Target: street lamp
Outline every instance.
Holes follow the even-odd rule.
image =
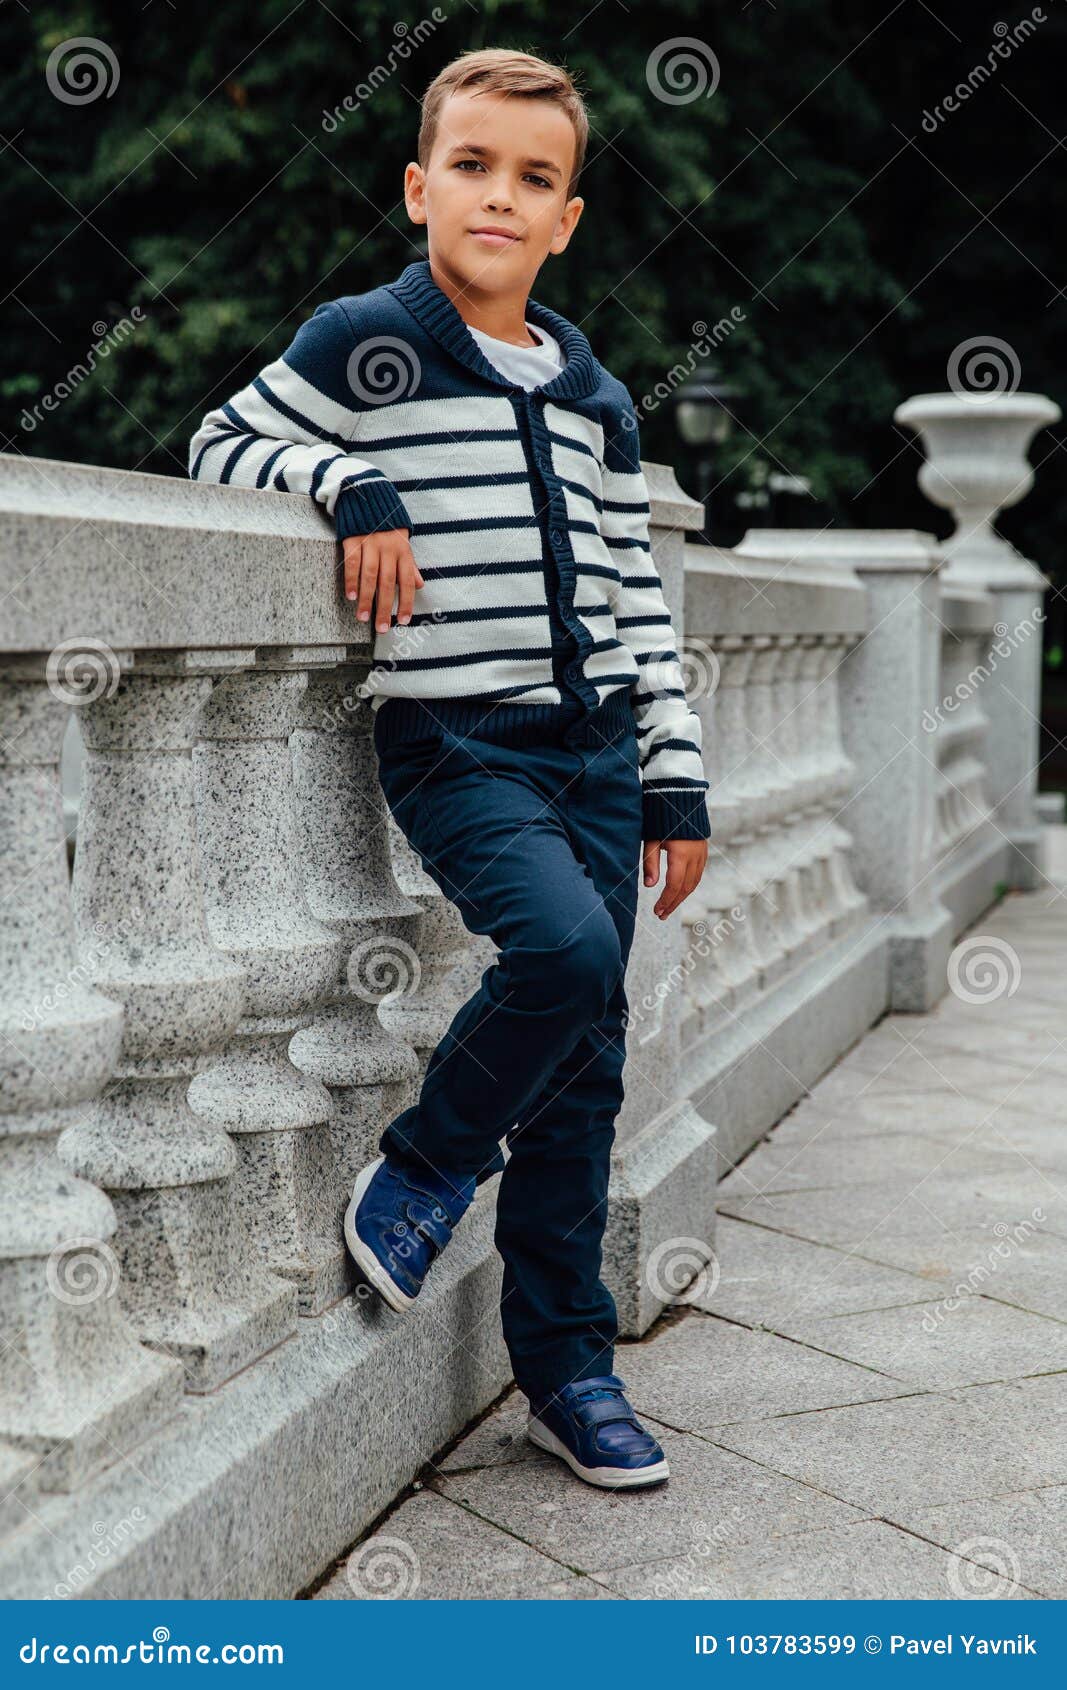
[[[729,438],[733,427],[732,403],[738,396],[738,390],[722,379],[719,365],[709,361],[699,364],[674,395],[676,426],[683,441],[688,445],[700,448],[710,444],[721,445]]]
[[[733,407],[739,395],[738,390],[723,379],[719,365],[711,360],[698,365],[673,396],[675,423],[682,441],[696,452],[697,498],[701,489],[711,487],[714,459],[712,448],[721,447],[731,435],[734,425]],[[705,496],[705,537],[710,529],[710,514]]]

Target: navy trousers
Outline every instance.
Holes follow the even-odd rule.
[[[624,1088],[626,994],[624,976],[635,928],[641,851],[641,786],[632,713],[614,715],[610,739],[595,715],[576,719],[565,711],[536,744],[504,745],[480,738],[477,727],[454,733],[428,709],[423,724],[383,747],[375,727],[380,782],[389,808],[431,878],[457,907],[468,930],[490,936],[499,953],[429,1059],[418,1101],[384,1129],[379,1148],[401,1161],[483,1181],[501,1170],[495,1240],[504,1263],[500,1321],[517,1383],[528,1396],[551,1392],[570,1380],[611,1372],[618,1329],[614,1299],[600,1277],[611,1149]]]

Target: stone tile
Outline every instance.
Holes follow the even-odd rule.
[[[805,1348],[773,1334],[734,1325],[695,1310],[689,1316],[657,1334],[653,1342],[635,1346],[627,1356],[619,1352],[616,1366],[626,1379],[631,1399],[647,1414],[686,1431],[704,1431],[734,1421],[895,1395],[905,1388],[889,1377]]]
[[[1010,1101],[1015,1107],[1054,1108],[1062,1101],[1063,1076],[1034,1064],[1034,1071],[998,1059],[994,1039],[983,1052],[940,1049],[925,1044],[887,1057],[880,1065],[868,1067],[869,1055],[862,1057],[863,1066],[848,1058],[813,1088],[812,1096],[840,1105],[846,1101],[909,1094],[928,1095],[946,1091],[995,1102]]]
[[[1067,1482],[1067,1377],[1061,1375],[1004,1385],[978,1386],[952,1393],[920,1395],[730,1426],[715,1432],[715,1442],[881,1517],[896,1518],[903,1507],[922,1507]]]
[[[972,1134],[993,1108],[988,1102],[955,1093],[878,1095],[855,1096],[833,1103],[815,1094],[802,1101],[773,1131],[764,1143],[815,1144],[822,1142],[856,1142],[891,1134],[922,1138],[936,1130],[962,1138]]]
[[[874,1137],[818,1138],[804,1145],[771,1137],[719,1182],[719,1196],[846,1186],[923,1178],[935,1174],[941,1179],[1010,1172],[1019,1157],[1002,1141],[995,1146],[966,1137],[960,1142],[910,1133],[888,1132]]]
[[[929,1391],[1004,1381],[1067,1368],[1067,1324],[968,1293],[958,1296],[954,1286],[952,1297],[938,1302],[812,1319],[801,1312],[785,1315],[775,1328],[834,1355],[888,1373],[907,1384]]]
[[[529,1545],[573,1569],[588,1571],[671,1555],[686,1555],[706,1542],[760,1542],[773,1530],[806,1530],[860,1518],[860,1510],[780,1476],[701,1439],[662,1426],[643,1410],[642,1420],[660,1439],[670,1464],[670,1480],[645,1492],[611,1494],[584,1484],[558,1459],[543,1454],[533,1463],[511,1463],[460,1474],[442,1474],[431,1482],[440,1493],[515,1534]]]
[[[1038,968],[1031,958],[1032,965],[1020,970],[1020,986],[1015,995],[971,1003],[948,991],[925,1020],[933,1029],[950,1022],[977,1024],[982,1021],[990,1027],[1018,1026],[1030,1023],[1040,1024],[1056,1013],[1057,995],[1048,985],[1049,967]],[[1011,943],[1010,936],[1002,935]]]
[[[972,1575],[979,1592],[983,1587],[998,1592],[1001,1579],[1015,1579],[1047,1599],[1067,1599],[1067,1560],[1063,1551],[1067,1540],[1067,1486],[1058,1486],[951,1504],[934,1509],[902,1509],[895,1517],[899,1524],[990,1569],[984,1581],[978,1572]]]
[[[720,1203],[721,1212],[817,1243],[856,1253],[866,1259],[936,1280],[965,1273],[973,1261],[977,1242],[984,1237],[990,1248],[1011,1229],[1032,1225],[1036,1212],[1044,1215],[1043,1228],[1059,1237],[1067,1231],[1067,1210],[1054,1187],[1041,1172],[1027,1168],[1009,1178],[977,1176],[968,1181],[932,1179],[850,1187],[847,1202],[834,1190],[784,1192],[754,1197],[725,1196]]]
[[[848,1254],[721,1216],[716,1227],[716,1254],[720,1271],[715,1289],[693,1299],[692,1305],[715,1313],[728,1320],[752,1326],[779,1326],[785,1316],[798,1312],[811,1317],[855,1312],[929,1298],[929,1283],[921,1277],[871,1264]]]
[[[1067,1194],[1067,1134],[1061,1120],[1004,1108],[981,1113],[975,1128],[969,1133],[955,1132],[937,1125],[931,1125],[929,1136],[947,1142],[962,1142],[973,1148],[981,1147],[988,1152],[1009,1155],[1019,1164],[1034,1166],[1049,1175],[1057,1189]]]
[[[440,1472],[455,1472],[473,1468],[543,1460],[543,1454],[526,1438],[525,1429],[528,1412],[527,1398],[514,1387],[502,1402],[487,1416],[474,1427],[445,1455],[436,1457],[432,1465]]]
[[[809,1150],[814,1152],[844,1145],[856,1145],[855,1157],[869,1153],[874,1167],[883,1160],[873,1141],[885,1138],[948,1142],[972,1153],[974,1166],[984,1166],[986,1157],[1004,1155],[1044,1170],[1055,1186],[1067,1195],[1067,1133],[1059,1124],[1061,1114],[1027,1110],[1019,1099],[1003,1102],[944,1093],[861,1096],[851,1103],[830,1107],[813,1098],[805,1101],[752,1152],[797,1155],[799,1165],[806,1164]],[[921,1165],[925,1152],[917,1150],[917,1165]],[[904,1144],[893,1146],[903,1154]]]
[[[450,1600],[597,1599],[603,1594],[596,1586],[493,1525],[428,1489],[406,1500],[346,1557],[330,1581],[314,1594],[321,1600]]]
[[[795,1534],[771,1533],[763,1543],[718,1550],[598,1572],[596,1578],[616,1594],[637,1600],[674,1600],[691,1599],[736,1600],[940,1599],[981,1596],[985,1592],[968,1589],[969,1581],[990,1576],[970,1562],[882,1522],[869,1520],[833,1529]],[[1001,1581],[998,1597],[1029,1597],[1031,1592]]]
[[[1006,1258],[999,1258],[983,1288],[987,1297],[1061,1321],[1067,1313],[1067,1239],[1038,1228],[1032,1235],[1018,1242],[1010,1237],[1003,1241],[1010,1251]]]
[[[1031,1070],[1044,1065],[1062,1073],[1067,1067],[1067,1047],[1060,1013],[1044,1007],[1039,1014],[1014,1023],[1001,1018],[994,1027],[984,1018],[930,1019],[916,1043],[923,1052],[938,1052],[940,1060],[947,1063],[953,1051],[989,1054],[1002,1063]]]

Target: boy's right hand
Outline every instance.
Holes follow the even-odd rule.
[[[369,620],[374,599],[377,595],[376,631],[387,631],[391,624],[394,593],[399,586],[397,625],[410,622],[416,588],[425,584],[411,551],[408,528],[388,532],[348,537],[343,542],[345,600],[357,600],[357,618],[363,621]]]

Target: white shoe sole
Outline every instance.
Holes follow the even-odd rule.
[[[344,1235],[348,1250],[362,1273],[391,1309],[399,1313],[407,1313],[414,1307],[416,1299],[403,1292],[390,1277],[371,1249],[359,1236],[355,1228],[355,1214],[365,1192],[378,1169],[385,1160],[384,1154],[363,1169],[357,1177],[344,1220]]]
[[[638,1469],[589,1468],[578,1462],[570,1450],[547,1426],[531,1414],[527,1424],[527,1435],[536,1446],[563,1459],[580,1478],[597,1487],[609,1489],[636,1488],[658,1482],[669,1477],[669,1467],[666,1457],[653,1465]]]

